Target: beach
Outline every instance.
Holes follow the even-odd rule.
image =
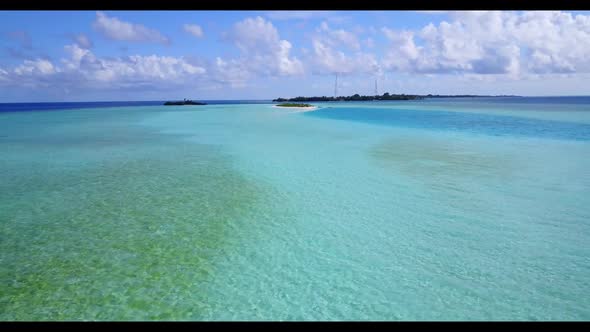
[[[273,105],[272,107],[275,108],[284,109],[288,109],[292,111],[293,112],[305,112],[314,111],[318,109],[318,107],[317,106],[309,107],[289,107]]]

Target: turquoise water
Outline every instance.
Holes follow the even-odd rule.
[[[0,113],[0,320],[590,320],[590,102],[503,102],[484,100],[375,103],[324,103],[318,111],[301,113],[260,104],[231,104],[181,107],[139,106]]]

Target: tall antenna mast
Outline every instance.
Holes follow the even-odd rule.
[[[378,95],[377,80],[377,78],[375,78],[375,95]]]
[[[337,91],[338,83],[338,73],[336,73],[335,80],[334,96],[335,99],[338,95],[338,89]]]

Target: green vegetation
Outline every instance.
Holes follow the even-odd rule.
[[[289,99],[279,98],[272,101],[275,102],[302,102],[315,101],[320,102],[343,101],[362,101],[385,100],[407,100],[422,99],[423,97],[416,95],[407,95],[403,94],[399,95],[391,95],[388,93],[386,93],[381,96],[362,96],[357,94],[350,96],[328,97],[324,96],[304,97],[298,97]]]
[[[281,103],[283,104],[279,104],[276,106],[283,107],[313,107],[313,105],[302,103]]]
[[[167,106],[176,105],[207,105],[206,103],[198,102],[191,100],[184,99],[183,101],[168,101],[163,104]]]
[[[346,101],[360,101],[403,100],[420,100],[428,98],[455,98],[478,97],[517,97],[515,96],[493,96],[471,95],[434,95],[430,94],[426,95],[396,94],[384,93],[383,95],[363,96],[356,94],[349,96],[328,97],[326,96],[302,97],[303,96],[292,98],[278,98],[273,100],[273,102],[323,102]]]

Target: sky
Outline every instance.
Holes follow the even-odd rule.
[[[374,95],[377,85],[377,93],[521,95],[529,96],[566,95],[590,95],[590,12],[582,11],[214,11],[0,11],[0,102],[161,100],[180,99],[212,100],[269,99],[284,97],[334,95],[335,79],[338,74],[338,95]]]

